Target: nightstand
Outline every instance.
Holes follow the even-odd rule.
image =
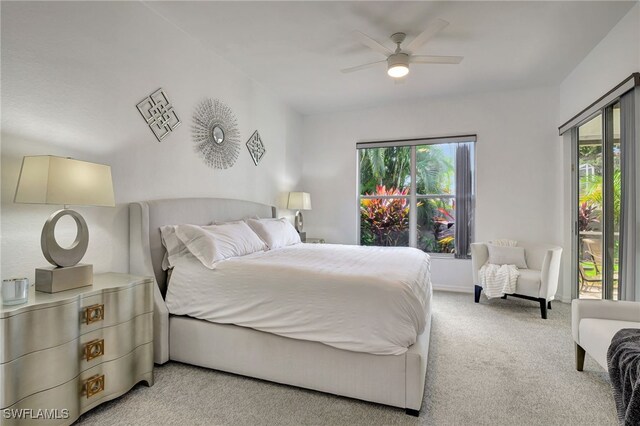
[[[307,238],[306,241],[306,243],[323,244],[325,244],[326,243],[325,239],[321,238]]]
[[[127,392],[138,382],[143,381],[149,386],[153,386],[153,278],[123,274],[108,273],[95,275],[92,286],[50,294],[35,291],[35,285],[30,288],[29,300],[26,304],[9,306],[0,305],[0,336],[2,340],[0,351],[0,375],[2,379],[0,397],[0,414],[3,425],[37,424],[42,425],[69,425],[83,413],[106,401],[113,399]]]

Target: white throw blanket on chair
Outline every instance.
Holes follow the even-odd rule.
[[[479,281],[484,290],[486,297],[490,299],[500,297],[506,294],[510,294],[515,293],[517,280],[519,276],[519,271],[515,265],[501,265],[491,264],[487,262],[482,266],[478,272]],[[517,241],[502,239],[490,242],[495,245],[508,246],[517,246]]]

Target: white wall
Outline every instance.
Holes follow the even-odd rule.
[[[636,4],[566,78],[559,86],[559,95],[556,125],[559,126],[581,111],[635,72],[640,72],[640,4]],[[562,273],[564,285],[559,290],[563,300],[567,301],[571,299],[572,284],[571,275],[571,263],[568,257],[569,250],[573,236],[571,230],[571,214],[572,204],[571,183],[573,178],[571,170],[571,142],[568,132],[564,138],[558,138],[563,145],[563,189],[562,193],[563,201],[563,214],[562,231],[566,253]]]
[[[500,238],[511,238],[523,241],[561,243],[561,173],[562,145],[558,143],[555,122],[556,91],[551,89],[530,90],[476,95],[449,99],[420,101],[351,112],[309,116],[304,119],[304,145],[303,188],[312,194],[313,210],[305,213],[305,227],[309,236],[326,238],[329,242],[357,244],[356,143],[360,141],[469,134],[477,134],[477,184],[476,241]],[[470,261],[435,258],[432,263],[434,287],[465,291],[473,290]]]
[[[34,277],[34,268],[47,265],[39,246],[41,228],[47,216],[59,206],[18,205],[12,202],[22,156],[52,154],[111,164],[117,208],[78,208],[88,222],[90,233],[89,250],[83,261],[94,264],[95,271],[128,271],[128,214],[126,203],[136,200],[175,197],[225,197],[247,199],[265,203],[276,203],[285,192],[297,188],[301,173],[301,141],[302,118],[270,93],[140,2],[2,2],[2,36],[2,140],[1,277],[21,276]],[[205,97],[217,98],[228,104],[236,114],[241,132],[241,148],[238,162],[229,170],[215,170],[206,166],[193,150],[191,138],[191,118],[195,105]],[[160,86],[165,89],[183,123],[172,135],[159,144],[135,108],[136,104]],[[253,164],[244,144],[257,128],[268,151],[258,167]],[[75,234],[75,226],[63,226],[59,237],[69,242]]]
[[[558,119],[558,126],[567,121],[625,79],[635,72],[640,72],[640,4],[636,4],[600,42],[563,81],[559,86]]]

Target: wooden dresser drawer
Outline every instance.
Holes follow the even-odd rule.
[[[15,403],[21,399],[34,393],[49,389],[67,382],[86,370],[102,363],[114,360],[128,354],[137,347],[152,341],[153,337],[153,314],[150,312],[136,317],[126,322],[106,327],[89,332],[69,342],[49,349],[33,352],[0,365],[0,375],[2,379],[0,397],[0,409]]]
[[[136,383],[140,381],[146,381],[148,385],[153,385],[153,342],[138,347],[122,357],[93,366],[71,380],[55,388],[34,394],[2,410],[0,414],[2,418],[2,425],[68,425],[72,423],[83,413],[101,403],[119,396],[125,393]],[[64,418],[42,419],[24,418],[35,415],[45,409],[55,413]],[[87,397],[87,387],[91,388],[96,394]],[[16,418],[19,413],[23,415],[23,419]]]
[[[153,283],[149,281],[141,281],[140,283],[127,287],[99,291],[92,294],[81,294],[77,298],[51,306],[28,310],[0,319],[0,335],[13,336],[0,350],[0,365],[27,354],[68,343],[82,335],[102,328],[126,322],[139,315],[153,311]],[[87,321],[87,315],[93,312],[93,321]]]

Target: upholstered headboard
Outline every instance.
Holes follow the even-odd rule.
[[[168,361],[168,313],[163,298],[166,292],[166,274],[162,269],[162,261],[165,251],[161,241],[160,227],[165,225],[188,224],[202,225],[254,216],[264,218],[276,216],[276,207],[248,201],[229,199],[203,198],[184,198],[147,201],[131,203],[129,207],[130,225],[130,253],[129,268],[131,274],[153,276],[156,281],[154,323],[154,356],[156,364]]]
[[[248,201],[229,199],[203,198],[186,198],[182,199],[168,199],[130,203],[130,272],[134,274],[154,275],[163,296],[166,292],[166,275],[161,266],[165,250],[161,240],[160,227],[166,225],[187,224],[208,225],[215,221],[220,222],[254,216],[263,217],[275,217],[275,207]],[[151,261],[151,270],[147,263]]]

